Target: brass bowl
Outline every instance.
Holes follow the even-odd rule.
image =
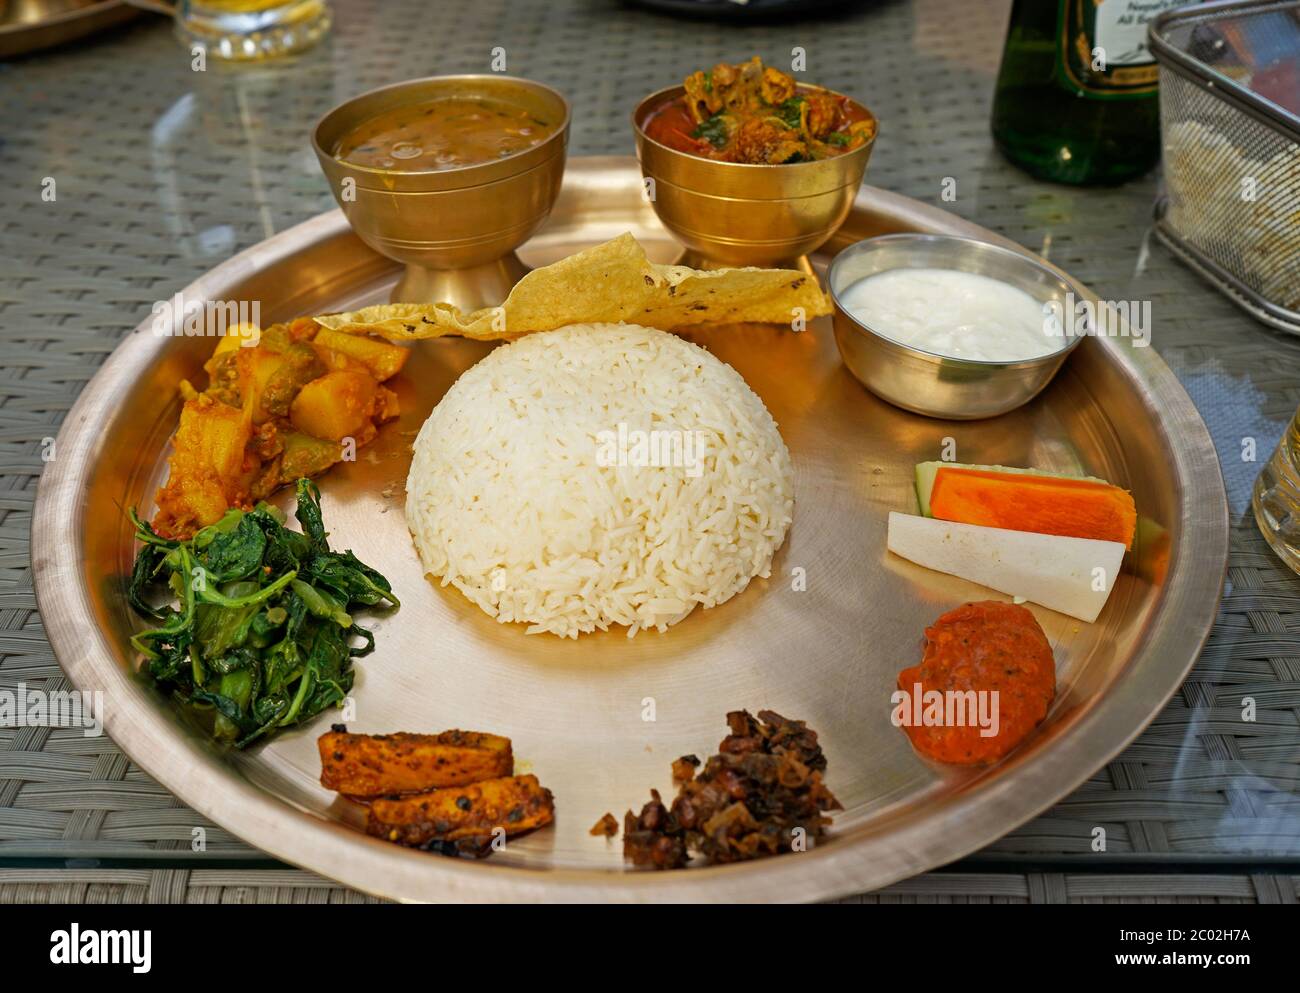
[[[547,218],[559,192],[564,170],[570,118],[568,102],[557,91],[531,80],[492,74],[427,77],[382,87],[345,101],[324,115],[313,130],[312,145],[335,197],[353,230],[368,246],[408,267],[392,294],[392,302],[449,302],[465,310],[500,304],[527,268],[514,252]],[[395,107],[448,97],[477,97],[519,106],[561,125],[540,144],[505,158],[449,170],[395,171],[344,163],[334,155],[342,139],[359,124]]]
[[[861,147],[822,161],[769,165],[720,162],[669,148],[645,135],[644,126],[654,109],[685,94],[681,85],[661,89],[641,100],[631,118],[643,177],[651,181],[646,191],[661,222],[689,249],[684,261],[697,266],[789,266],[810,270],[805,257],[825,243],[846,218],[865,172],[876,135]],[[832,91],[800,84],[800,92]],[[874,123],[875,119],[865,107],[854,102]]]

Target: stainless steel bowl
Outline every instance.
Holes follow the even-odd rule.
[[[903,233],[880,236],[852,244],[838,254],[827,271],[827,282],[835,305],[834,334],[843,360],[856,379],[879,397],[904,409],[931,417],[966,420],[996,416],[1025,404],[1047,385],[1083,336],[1069,336],[1061,349],[1046,355],[1014,362],[986,361],[953,358],[900,343],[863,323],[840,305],[841,294],[859,280],[888,270],[911,267],[950,269],[988,276],[1021,289],[1045,305],[1054,300],[1063,313],[1071,308],[1066,294],[1082,300],[1086,293],[1046,264],[988,242],[952,236]]]

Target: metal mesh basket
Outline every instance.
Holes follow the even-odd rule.
[[[1151,48],[1160,64],[1160,101],[1166,194],[1157,205],[1157,231],[1171,248],[1241,306],[1269,325],[1300,334],[1300,117],[1287,107],[1292,98],[1300,111],[1300,0],[1265,2],[1250,1],[1186,6],[1156,19],[1151,28]]]

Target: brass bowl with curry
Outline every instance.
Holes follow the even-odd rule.
[[[825,243],[846,217],[863,177],[879,126],[866,107],[835,91],[796,82],[790,75],[764,65],[757,57],[738,65],[724,64],[688,76],[683,85],[665,88],[644,98],[632,114],[638,156],[650,199],[660,220],[689,250],[683,261],[694,266],[808,266],[804,257]]]
[[[466,311],[499,304],[527,269],[514,252],[546,219],[558,195],[564,170],[570,113],[567,102],[557,91],[533,81],[498,75],[460,75],[416,79],[376,89],[342,103],[324,115],[313,131],[313,148],[336,199],[356,234],[373,249],[408,266],[392,295],[392,302],[449,302]]]

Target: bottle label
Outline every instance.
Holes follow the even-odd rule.
[[[1157,67],[1147,48],[1147,30],[1149,22],[1162,12],[1182,4],[1186,0],[1059,0],[1060,8],[1056,64],[1059,81],[1076,95],[1097,99],[1121,99],[1143,96],[1155,92],[1158,76]]]

